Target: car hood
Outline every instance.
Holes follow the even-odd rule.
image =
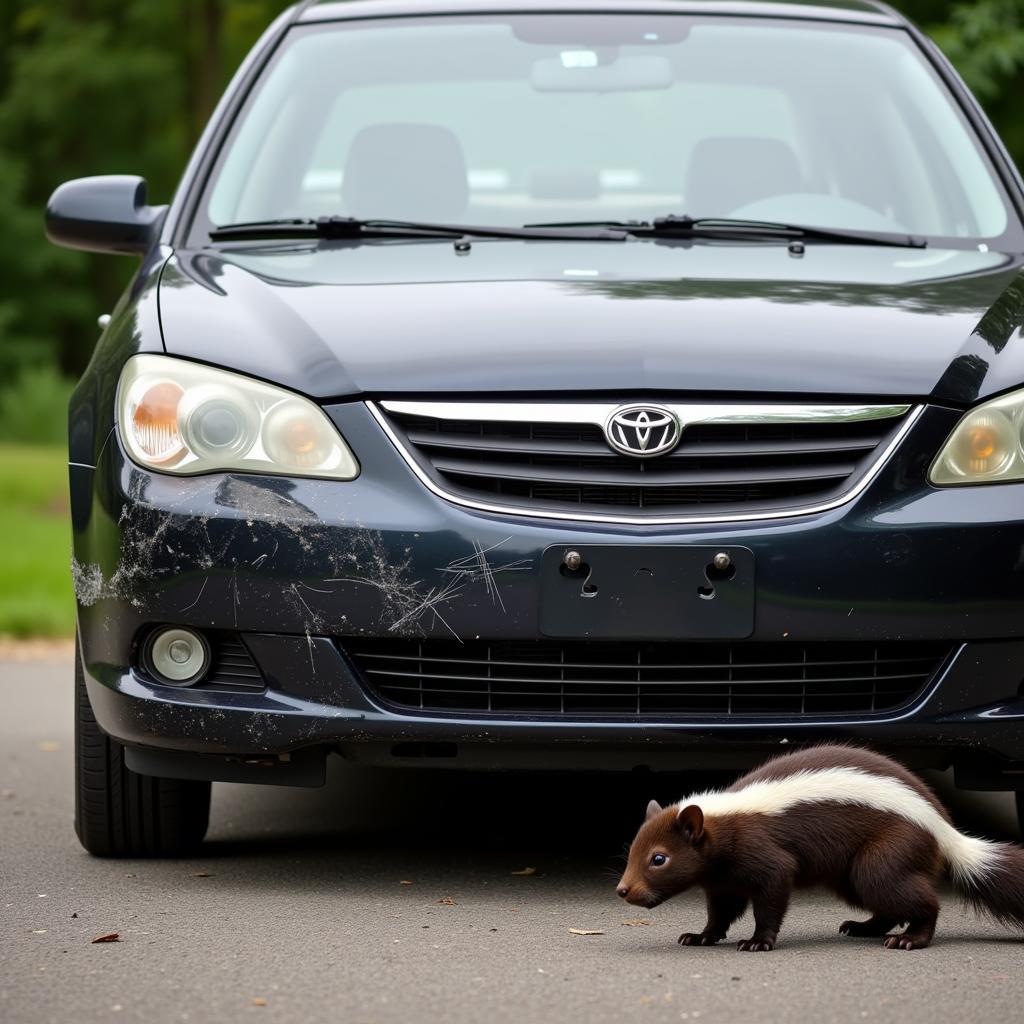
[[[321,399],[358,395],[577,391],[762,393],[906,397],[965,403],[1024,382],[1024,276],[1021,257],[981,251],[809,245],[801,258],[777,243],[474,241],[470,253],[458,254],[449,240],[412,242],[310,243],[179,252],[165,266],[160,285],[160,316],[167,352],[243,371]]]

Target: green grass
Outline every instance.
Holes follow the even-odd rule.
[[[0,443],[0,635],[27,636],[69,636],[73,634],[75,610],[69,569],[71,534],[68,504],[68,480],[66,454],[64,448]]]

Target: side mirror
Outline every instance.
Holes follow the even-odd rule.
[[[54,191],[48,202],[45,219],[47,236],[52,243],[71,248],[99,252],[141,254],[146,252],[158,236],[167,208],[163,206],[154,207],[147,204],[147,184],[141,176],[111,175],[82,178],[65,182]]]

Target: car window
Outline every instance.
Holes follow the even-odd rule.
[[[630,15],[497,15],[403,19],[304,26],[294,28],[244,108],[216,170],[205,211],[209,224],[330,215],[508,225],[565,220],[645,220],[670,213],[783,220],[818,226],[970,239],[997,239],[1010,224],[1006,199],[960,110],[908,34],[899,29],[763,19]]]

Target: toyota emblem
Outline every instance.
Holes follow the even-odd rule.
[[[636,457],[649,457],[666,453],[676,446],[682,434],[678,418],[669,410],[663,407],[642,405],[631,405],[616,409],[608,418],[605,425],[605,436],[610,446],[621,453]]]

